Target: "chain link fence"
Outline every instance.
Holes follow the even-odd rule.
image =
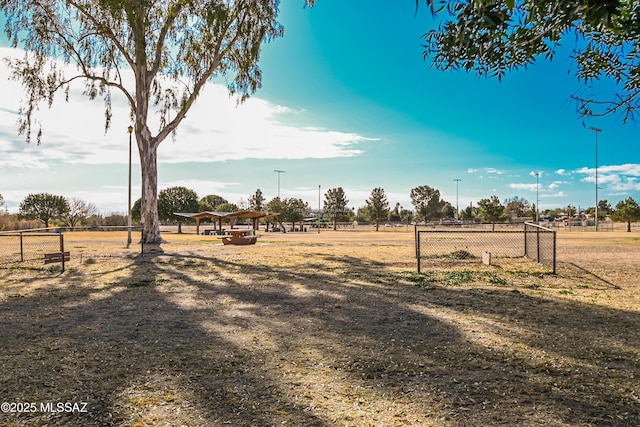
[[[0,265],[10,265],[19,263],[32,264],[40,261],[44,262],[45,254],[50,253],[57,253],[64,252],[64,238],[62,233],[49,233],[22,231],[20,232],[12,232],[0,233]]]
[[[42,229],[0,232],[0,268],[41,268],[47,264],[61,264],[63,271],[66,263],[82,262],[84,253],[90,248],[97,248],[105,254],[115,254],[128,255],[138,250],[143,253],[142,234],[140,228],[132,228],[132,245],[127,244],[129,235],[126,227],[101,227],[89,229],[77,229],[73,231],[65,231],[59,228],[55,229]]]
[[[546,227],[531,223],[525,223],[524,235],[525,257],[534,260],[551,269],[554,275],[556,272],[556,260],[557,254],[556,235],[556,231]]]
[[[491,259],[502,258],[527,258],[540,263],[551,270],[555,275],[556,253],[556,236],[553,230],[530,223],[516,225],[504,224],[483,224],[479,227],[466,226],[452,227],[437,227],[415,226],[415,233],[416,255],[418,262],[418,272],[420,272],[423,262],[427,260],[435,261],[439,263],[478,262],[489,252]]]

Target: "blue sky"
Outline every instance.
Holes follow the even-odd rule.
[[[373,188],[384,187],[391,204],[410,208],[410,188],[425,184],[439,189],[443,198],[456,205],[456,178],[460,208],[496,194],[502,200],[516,196],[536,202],[536,179],[531,172],[540,172],[538,197],[541,209],[574,205],[583,208],[595,205],[595,134],[587,129],[591,125],[603,129],[598,141],[599,197],[614,204],[630,195],[640,201],[640,152],[635,125],[624,125],[619,117],[598,118],[583,124],[568,96],[584,87],[571,73],[572,64],[560,53],[552,63],[541,60],[527,69],[508,74],[501,82],[461,72],[443,72],[432,69],[430,62],[423,59],[420,37],[435,23],[425,8],[415,15],[415,1],[381,2],[319,0],[313,9],[302,7],[302,0],[283,0],[279,16],[286,35],[265,46],[262,55],[263,86],[249,101],[237,108],[221,86],[211,83],[179,129],[176,141],[167,140],[159,147],[159,189],[181,184],[197,191],[200,197],[216,193],[236,203],[261,189],[268,200],[277,195],[278,177],[274,170],[284,170],[280,177],[280,196],[301,198],[317,208],[319,192],[342,185],[353,208],[361,207]],[[27,145],[17,133],[16,114],[21,94],[19,85],[8,81],[4,63],[0,68],[0,177],[0,190],[10,211],[15,213],[21,200],[30,193],[45,192],[80,198],[95,203],[103,214],[127,211],[128,109],[123,99],[115,98],[112,130],[104,135],[102,102],[83,99],[80,86],[73,91],[69,105],[59,96],[52,110],[42,107],[43,143]],[[140,194],[139,165],[134,161],[134,199]],[[0,56],[16,54],[5,47]]]

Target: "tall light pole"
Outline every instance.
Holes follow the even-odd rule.
[[[462,180],[457,178],[453,180],[456,182],[456,220],[459,220],[459,213],[458,196],[458,184]]]
[[[132,182],[131,178],[132,174],[132,136],[133,128],[130,124],[128,127],[129,139],[129,159],[128,182],[128,201],[127,228],[128,232],[127,243],[127,248],[129,248],[132,242],[131,231],[132,220],[131,219],[131,192]]]
[[[588,128],[595,133],[595,199],[596,197],[595,204],[595,231],[598,232],[598,202],[599,204],[598,197],[598,133],[602,132],[600,128],[592,127]]]
[[[536,223],[539,223],[539,182],[540,172],[534,172],[536,173],[531,172],[536,178]]]
[[[286,172],[282,170],[274,170],[274,172],[278,174],[278,190],[277,197],[280,198],[280,176],[283,172],[284,173]]]

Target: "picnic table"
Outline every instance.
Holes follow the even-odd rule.
[[[254,230],[250,229],[248,230],[228,230],[227,232],[231,236],[221,236],[222,242],[225,245],[248,245],[257,243],[258,236],[254,234]]]

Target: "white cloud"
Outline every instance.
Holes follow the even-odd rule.
[[[209,83],[178,129],[175,142],[169,137],[158,148],[158,158],[161,163],[211,162],[251,158],[272,159],[332,158],[357,156],[364,152],[364,144],[377,139],[350,132],[293,124],[304,120],[312,122],[303,109],[298,111],[255,97],[238,106],[223,85]],[[82,94],[82,84],[71,88],[69,104],[64,101],[61,93],[50,110],[44,104],[38,114],[43,130],[43,145],[25,144],[18,135],[16,126],[18,103],[24,96],[19,83],[7,79],[9,72],[6,67],[0,67],[0,90],[3,94],[0,101],[0,166],[17,166],[29,168],[45,168],[52,161],[74,164],[107,164],[128,162],[128,134],[126,130],[130,123],[128,104],[118,91],[112,92],[113,114],[111,129],[104,135],[104,106],[101,100],[91,101]],[[16,56],[16,49],[0,49],[0,57]],[[152,131],[157,131],[157,127],[151,126]]]
[[[564,184],[566,184],[566,182],[562,181],[555,181],[548,185],[549,190],[550,189],[555,189]]]
[[[509,188],[519,190],[536,191],[537,188],[538,190],[538,186],[534,183],[511,183],[510,185],[509,183]]]
[[[544,198],[560,198],[565,197],[568,195],[562,191],[559,192],[550,194],[548,194],[548,193],[544,195]]]
[[[555,171],[555,173],[562,176],[569,175],[570,175],[570,172],[569,172],[564,169],[559,169]]]
[[[624,195],[634,191],[640,191],[640,183],[637,178],[640,178],[640,164],[623,164],[621,165],[605,165],[598,168],[598,185],[603,187],[607,190],[612,192],[612,195]],[[596,169],[583,167],[574,171],[576,174],[585,175],[580,181],[590,183],[595,184],[596,178]]]
[[[504,171],[495,168],[489,167],[485,168],[479,168],[481,169],[475,168],[468,168],[466,172],[471,173],[483,172],[489,174],[493,174],[500,175],[504,174]]]
[[[617,194],[628,195],[628,192],[635,191],[640,191],[640,183],[637,179],[633,178],[627,178],[625,181],[616,183],[609,188],[612,190],[618,192]]]

